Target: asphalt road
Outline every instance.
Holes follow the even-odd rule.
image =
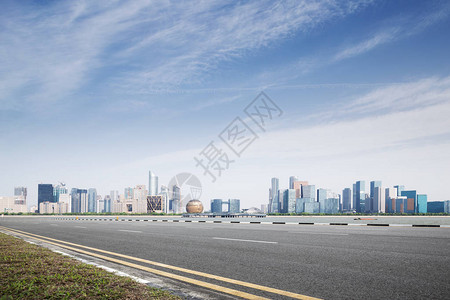
[[[134,222],[55,220],[51,218],[27,217],[6,217],[0,220],[0,225],[40,235],[181,267],[276,288],[310,296],[328,299],[450,299],[450,228],[377,227],[309,225],[224,224],[190,223]],[[244,291],[274,299],[286,299],[282,296],[243,288],[239,288]],[[233,288],[237,286],[221,284]]]

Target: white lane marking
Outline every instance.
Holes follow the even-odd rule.
[[[142,233],[142,231],[127,230],[119,230],[117,231],[126,232],[131,232],[138,233]]]
[[[266,241],[251,240],[239,239],[227,238],[213,237],[213,239],[220,240],[238,241],[245,242],[262,243],[273,244],[278,244],[278,242]]]
[[[306,234],[317,235],[315,234],[320,235],[334,235],[347,236],[350,234],[336,233],[323,233],[309,232],[293,231],[289,232],[292,233],[297,233]]]
[[[86,229],[88,227],[79,226],[75,226],[73,227],[80,228]]]

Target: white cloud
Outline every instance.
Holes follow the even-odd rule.
[[[96,72],[105,68],[122,67],[119,73],[104,73],[104,78],[112,75],[116,80],[111,88],[123,88],[129,91],[145,92],[150,88],[162,88],[188,82],[201,82],[203,76],[215,68],[219,62],[241,56],[261,47],[269,46],[286,38],[298,31],[305,31],[333,18],[347,15],[364,5],[365,1],[353,1],[344,4],[332,1],[302,1],[273,3],[269,1],[260,2],[223,4],[209,1],[193,2],[149,2],[145,1],[96,3],[84,1],[80,2],[58,2],[44,6],[19,4],[11,4],[3,14],[0,23],[2,34],[2,44],[0,48],[0,89],[1,109],[7,109],[38,106],[42,103],[50,103],[69,98],[95,79]]]
[[[287,180],[290,175],[297,175],[319,187],[330,188],[340,193],[343,188],[348,187],[356,180],[382,180],[384,185],[405,184],[407,188],[416,189],[421,193],[427,193],[432,200],[443,199],[446,195],[442,188],[446,183],[450,166],[450,101],[449,78],[430,78],[393,87],[389,87],[373,91],[354,100],[362,109],[355,111],[354,118],[341,118],[334,116],[326,122],[320,122],[308,127],[293,127],[274,130],[261,135],[231,166],[216,183],[211,183],[209,177],[202,174],[202,169],[196,168],[193,157],[200,152],[209,140],[199,145],[199,149],[190,149],[163,154],[134,162],[126,166],[118,166],[118,169],[127,169],[130,175],[147,166],[162,176],[161,182],[168,182],[171,176],[179,172],[192,172],[200,178],[204,186],[203,202],[207,205],[210,199],[216,197],[240,197],[243,201],[243,207],[256,206],[267,202],[267,192],[271,177],[278,177],[286,183],[281,185],[287,188]],[[418,87],[414,90],[415,96],[413,105],[409,106],[407,102],[413,87]],[[383,113],[359,115],[359,112],[383,109]]]
[[[393,40],[397,35],[398,29],[393,28],[388,31],[382,32],[377,33],[372,37],[355,45],[350,46],[343,50],[339,52],[334,56],[333,61],[339,61],[345,59],[362,54],[369,51],[378,46],[389,42]]]
[[[448,18],[450,13],[450,5],[445,3],[433,11],[429,12],[422,12],[417,16],[396,17],[395,21],[391,20],[385,20],[385,22],[391,23],[392,21],[396,25],[391,25],[380,29],[368,38],[352,45],[346,45],[344,49],[335,54],[331,62],[335,62],[346,59],[366,53],[379,46],[421,33],[428,28]]]

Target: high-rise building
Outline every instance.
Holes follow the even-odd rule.
[[[333,214],[335,214],[339,212],[339,198],[327,198],[320,202],[320,213]]]
[[[112,211],[112,205],[113,201],[110,195],[106,195],[103,201],[104,206],[102,212],[107,213],[111,213]]]
[[[356,189],[355,198],[355,206],[354,208],[358,213],[365,212],[365,181],[357,181],[355,185],[355,191]]]
[[[67,205],[67,212],[71,213],[71,194],[65,193],[67,194],[59,194],[58,204],[59,203],[63,203]],[[63,204],[61,207],[65,207]]]
[[[119,200],[119,192],[117,190],[114,190],[110,191],[110,199],[111,201],[115,201]]]
[[[160,213],[164,212],[164,199],[162,195],[148,195],[147,198],[147,213],[156,212],[156,213]]]
[[[265,204],[261,204],[261,209],[262,213],[268,213],[268,206]]]
[[[127,188],[124,188],[124,196],[125,200],[129,200],[133,199],[133,188],[129,187],[125,187]]]
[[[303,207],[304,205],[304,213],[316,214],[320,213],[320,203],[315,201],[311,201],[313,202],[304,202]],[[311,200],[313,200],[312,198]]]
[[[279,179],[277,178],[272,178],[271,181],[271,186],[269,198],[269,213],[278,213],[280,209],[279,200],[280,202],[279,196],[278,198],[279,184]]]
[[[378,208],[377,204],[377,200],[375,199],[374,198],[375,189],[378,187],[382,188],[382,182],[380,181],[371,181],[370,184],[370,193],[367,205],[366,206],[366,212],[377,212]],[[384,198],[385,195],[381,196]]]
[[[403,185],[397,185],[393,187],[397,189],[397,196],[402,196],[402,192],[405,190],[405,186]]]
[[[356,198],[357,200],[356,193],[356,183],[354,183],[352,187],[352,210],[355,211],[356,209]]]
[[[400,195],[406,197],[406,202],[403,207],[403,213],[416,213],[417,211],[417,193],[415,190],[412,190],[408,191],[402,191]]]
[[[15,204],[20,205],[26,205],[27,193],[27,188],[25,187],[16,187],[15,186],[14,191]]]
[[[352,190],[349,188],[345,188],[343,191],[342,195],[343,201],[343,208],[342,206],[343,211],[351,211],[352,209]]]
[[[51,184],[38,184],[38,213],[39,211],[40,203],[47,202],[54,202],[53,187],[53,185]]]
[[[149,171],[149,182],[148,191],[148,195],[158,195],[158,176],[157,176],[151,171]]]
[[[297,181],[298,181],[298,177],[296,176],[290,176],[289,181],[289,189],[294,189],[294,182]]]
[[[398,195],[397,190],[398,189],[394,187],[392,188],[386,188],[385,191],[385,197],[386,201],[391,198],[396,198]]]
[[[296,202],[295,208],[295,212],[298,213],[302,213],[306,212],[310,213],[310,211],[317,211],[319,206],[311,205],[305,205],[308,203],[315,203],[320,204],[316,202],[314,198],[296,198],[295,202]]]
[[[60,195],[68,194],[68,190],[65,184],[63,183],[61,183],[53,187],[53,190],[54,202],[60,202]]]
[[[74,213],[84,213],[88,211],[88,204],[87,191],[86,189],[82,189],[72,188],[71,193],[71,212]]]
[[[304,186],[308,185],[308,181],[302,181],[296,180],[298,181],[294,181],[293,185],[293,189],[297,190],[296,191],[296,198],[300,198],[305,197],[302,194],[302,186]]]
[[[295,189],[287,189],[284,191],[283,198],[283,213],[295,213],[296,211],[296,193]]]
[[[164,209],[164,213],[169,213],[169,209],[170,211],[171,207],[169,207],[169,200],[170,202],[169,195],[169,190],[166,186],[162,185],[161,186],[161,190],[159,194],[159,195],[163,197],[163,201],[164,203],[163,207]]]
[[[89,188],[88,191],[88,208],[87,212],[96,212],[97,210],[97,206],[96,208],[97,202],[97,190],[94,188]]]
[[[240,213],[240,199],[229,199],[228,202],[228,213]]]
[[[419,213],[427,213],[428,206],[427,203],[427,195],[425,194],[418,194],[417,197],[417,207],[416,212]]]
[[[326,199],[328,195],[326,194],[328,194],[328,190],[326,189],[320,188],[318,189],[317,190],[317,202],[321,202],[321,201]]]
[[[181,201],[181,190],[179,186],[177,185],[173,185],[172,190],[172,209],[173,213],[182,213],[183,211],[183,204]]]
[[[145,185],[137,185],[133,190],[133,201],[134,199],[133,212],[136,213],[147,213],[148,209],[148,197],[147,199],[148,192]]]
[[[302,191],[302,198],[311,198],[315,199],[316,197],[316,192],[315,185],[302,185],[301,189]]]
[[[211,202],[211,213],[223,213],[222,209],[223,203],[222,205],[223,201],[222,199],[212,199]]]
[[[375,186],[373,191],[373,195],[371,198],[371,212],[380,213],[385,213],[386,211],[386,204],[385,197],[386,193],[383,190],[381,186]]]
[[[450,200],[445,200],[447,201],[433,201],[427,202],[427,212],[430,213],[450,213]]]
[[[370,197],[373,197],[374,193],[376,187],[380,187],[382,186],[382,182],[380,181],[371,181],[370,184]]]

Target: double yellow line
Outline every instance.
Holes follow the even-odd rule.
[[[190,278],[147,267],[133,263],[92,252],[85,250],[89,250],[130,260],[160,267],[185,273],[215,280],[229,283],[266,292],[272,293],[296,299],[313,300],[319,300],[319,298],[310,297],[305,295],[290,292],[260,285],[201,272],[160,263],[148,260],[108,251],[95,248],[72,243],[30,233],[0,226],[0,229],[24,236],[63,248],[123,265],[184,282],[220,292],[240,297],[246,299],[269,299],[263,297],[214,284]],[[72,245],[79,248],[71,247]]]

